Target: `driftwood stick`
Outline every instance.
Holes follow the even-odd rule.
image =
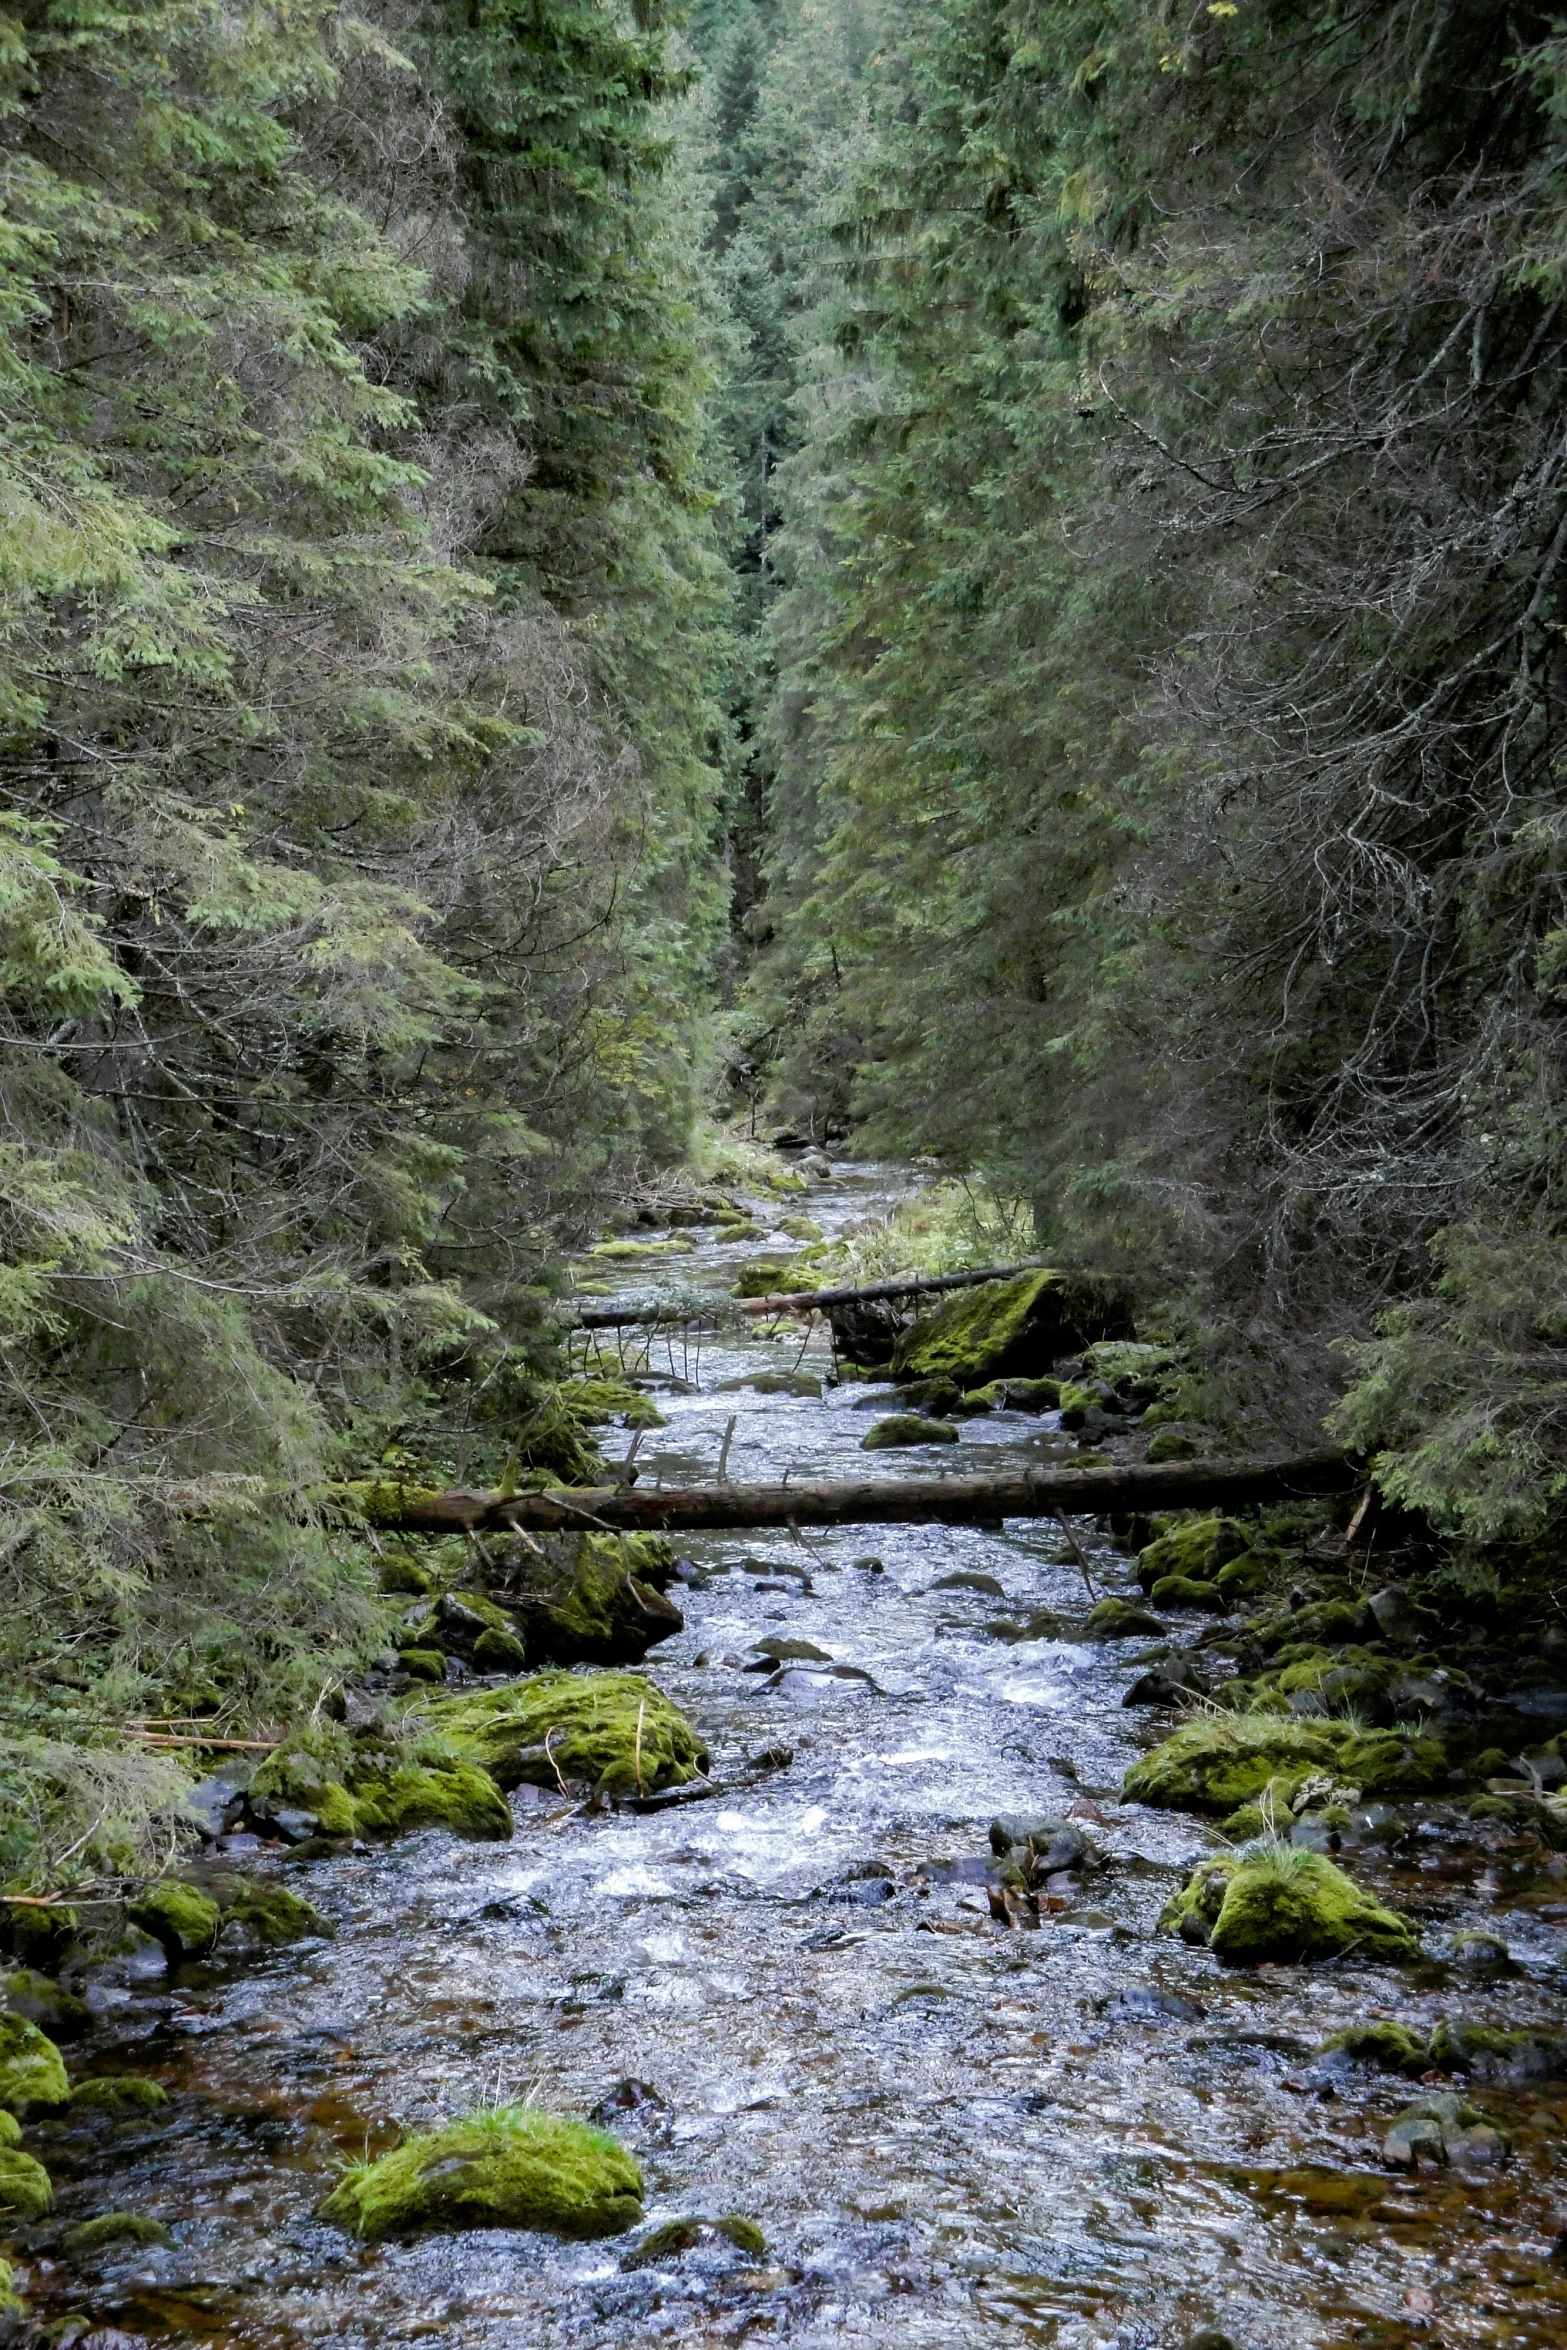
[[[1159,1509],[1228,1508],[1353,1490],[1363,1470],[1340,1453],[1321,1452],[1298,1456],[1025,1470],[999,1475],[948,1475],[746,1486],[728,1483],[689,1489],[584,1488],[503,1495],[460,1491],[426,1492],[385,1483],[368,1489],[366,1513],[378,1527],[442,1534],[471,1527],[551,1532],[580,1529],[584,1522],[612,1531],[682,1531],[800,1525],[972,1523],[998,1519],[1129,1513]]]

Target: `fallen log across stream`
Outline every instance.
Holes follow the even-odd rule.
[[[1041,1260],[1012,1265],[982,1268],[941,1275],[910,1275],[872,1283],[811,1290],[774,1292],[757,1299],[730,1299],[684,1304],[678,1299],[632,1306],[611,1305],[570,1309],[560,1317],[565,1329],[605,1329],[666,1323],[689,1324],[707,1315],[771,1316],[786,1312],[809,1313],[837,1306],[876,1302],[963,1289],[1016,1278],[1028,1272],[1050,1269]]]
[[[1014,1518],[1125,1514],[1185,1508],[1230,1508],[1354,1490],[1365,1472],[1336,1451],[1282,1457],[1127,1464],[1077,1469],[1044,1468],[1006,1473],[682,1488],[615,1486],[510,1494],[419,1490],[390,1482],[336,1489],[333,1498],[349,1502],[381,1530],[440,1534],[457,1532],[684,1531],[901,1523],[982,1523]]]

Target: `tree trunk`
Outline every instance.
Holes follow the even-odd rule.
[[[679,1531],[898,1523],[970,1523],[1071,1513],[1098,1515],[1190,1508],[1231,1508],[1353,1490],[1364,1474],[1340,1453],[1320,1452],[1301,1456],[1021,1471],[1007,1475],[913,1477],[756,1486],[722,1484],[696,1489],[611,1487],[501,1495],[461,1491],[425,1492],[388,1483],[338,1491],[379,1527],[414,1532]]]
[[[934,1276],[907,1276],[882,1282],[809,1291],[774,1293],[759,1299],[721,1301],[748,1316],[762,1316],[787,1311],[802,1311],[956,1290],[1019,1277],[1029,1271],[1049,1269],[1037,1262],[985,1268]],[[582,1329],[628,1327],[668,1320],[691,1320],[669,1305],[651,1304],[637,1307],[586,1307],[575,1313],[565,1327]]]

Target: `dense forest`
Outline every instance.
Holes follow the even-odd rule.
[[[173,1765],[112,1746],[121,1719],[223,1712],[238,1727],[306,1713],[380,1641],[373,1560],[317,1497],[389,1460],[463,1474],[459,1429],[543,1477],[572,1463],[524,1444],[562,1369],[549,1307],[570,1254],[724,1127],[924,1161],[1021,1207],[1038,1253],[1123,1278],[1186,1354],[1188,1407],[1219,1449],[1332,1434],[1375,1460],[1383,1490],[1472,1546],[1548,1538],[1567,1476],[1566,858],[1559,774],[1567,507],[1567,44],[1544,12],[1477,1],[711,0],[673,20],[652,0],[398,0],[359,9],[40,1],[6,20],[4,205],[3,1075],[6,1808],[15,1860],[173,1804]]]

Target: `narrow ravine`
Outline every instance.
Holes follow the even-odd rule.
[[[1348,1964],[1231,1974],[1157,1927],[1161,1907],[1214,1835],[1194,1820],[1117,1802],[1151,1718],[1122,1704],[1148,1643],[1006,1642],[987,1624],[1086,1605],[1081,1569],[1056,1528],[1013,1524],[1003,1532],[922,1528],[693,1542],[681,1601],[687,1624],[647,1665],[708,1738],[720,1779],[769,1748],[793,1753],[740,1795],[600,1816],[523,1788],[511,1844],[462,1844],[438,1832],[287,1870],[335,1923],[335,1939],[124,1988],[82,2060],[152,2074],[171,2095],[167,2116],[107,2136],[68,2118],[38,2127],[66,2222],[112,2203],[164,2221],[169,2247],[118,2249],[100,2270],[34,2264],[27,2289],[69,2343],[128,2334],[238,2345],[697,2343],[773,2335],[803,2343],[1175,2345],[1212,2326],[1243,2350],[1482,2340],[1541,2346],[1567,2339],[1567,2270],[1549,2260],[1567,2099],[1556,2085],[1486,2091],[1518,2142],[1514,2164],[1491,2179],[1390,2176],[1377,2153],[1403,2084],[1313,2063],[1317,2043],[1345,2022],[1452,2012],[1557,2023],[1567,1920],[1520,1909],[1502,1919],[1517,1971],[1502,1985],[1463,1990],[1438,1963],[1398,1973]],[[363,2248],[314,2216],[337,2158],[478,2104],[527,2095],[611,2122],[645,2166],[648,2224],[637,2238],[582,2245],[496,2232]],[[669,1424],[638,1448],[644,1478],[711,1478],[731,1416],[730,1474],[931,1474],[1067,1444],[1048,1416],[966,1420],[958,1447],[863,1455],[873,1390],[765,1394],[735,1382],[793,1371],[801,1341],[756,1335],[704,1345],[694,1393],[667,1375],[655,1393]],[[1389,1899],[1441,1893],[1452,1923],[1496,1924],[1498,1884],[1483,1885],[1441,1804],[1358,1820],[1355,1871]],[[1103,1854],[1033,1932],[996,1922],[984,1883],[990,1821],[1001,1815],[1067,1814]],[[635,2247],[662,2221],[740,2213],[762,2229],[765,2254],[720,2235],[638,2266]],[[897,1177],[842,1168],[810,1200],[828,1232],[887,1203]],[[681,1282],[730,1280],[736,1252],[707,1242],[668,1263]],[[1125,1586],[1127,1564],[1082,1524],[1098,1588]],[[797,1644],[767,1671],[762,1643]],[[824,1341],[798,1367],[828,1373]]]

